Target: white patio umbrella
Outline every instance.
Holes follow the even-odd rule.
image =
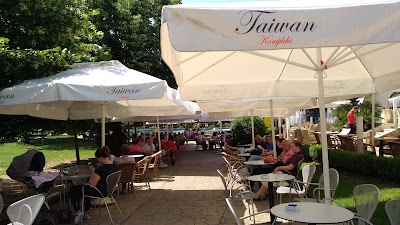
[[[72,65],[72,69],[61,72],[53,76],[32,80],[27,80],[20,84],[4,89],[0,93],[0,114],[17,115],[27,115],[51,119],[62,120],[72,119],[73,120],[102,118],[102,145],[105,145],[105,119],[106,115],[110,117],[127,117],[134,114],[136,110],[133,106],[136,100],[166,98],[168,91],[166,82],[160,79],[128,68],[117,61],[107,61],[109,62],[86,63],[80,63]],[[141,104],[145,104],[141,101],[137,102]],[[139,110],[138,114],[143,113]]]
[[[330,0],[324,1],[306,0],[304,1],[276,1],[216,4],[164,6],[162,13],[161,42],[163,58],[174,74],[183,99],[198,100],[269,97],[319,97],[321,124],[321,132],[326,133],[324,97],[350,95],[361,95],[371,93],[371,89],[378,92],[400,88],[400,64],[396,61],[400,56],[400,30],[398,25],[400,21],[400,2],[396,0],[383,1],[379,0]],[[328,171],[329,167],[326,136],[322,135],[325,197],[330,197]]]

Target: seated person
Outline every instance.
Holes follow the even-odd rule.
[[[209,141],[209,148],[212,149],[216,148],[216,144],[218,141],[218,139],[217,132],[213,132],[213,133],[210,140]]]
[[[204,133],[205,132],[201,132],[201,134],[197,136],[197,140],[196,141],[197,145],[201,145],[203,150],[207,150],[207,144],[205,140]]]
[[[102,148],[99,148],[95,153],[95,157],[102,166],[96,168],[90,167],[91,172],[91,176],[88,182],[91,185],[96,187],[103,195],[103,196],[107,196],[107,185],[106,180],[107,176],[119,170],[117,165],[111,161],[110,156],[111,152],[107,145]],[[91,218],[90,213],[90,198],[84,198],[84,209],[81,209],[81,203],[80,199],[82,198],[82,185],[77,185],[71,187],[69,194],[70,199],[73,206],[76,212],[74,220],[74,224],[78,224],[83,218],[87,219]],[[99,193],[93,188],[89,186],[85,186],[85,194],[93,196],[101,197]]]
[[[144,146],[146,142],[145,141],[145,136],[143,133],[142,136],[141,134],[139,138],[138,145],[140,145],[142,148]]]
[[[304,154],[301,150],[301,143],[297,141],[293,141],[291,145],[291,150],[294,154],[285,162],[282,164],[284,165],[276,166],[273,170],[274,173],[280,172],[280,171],[284,173],[289,173],[293,175],[297,175],[297,166],[299,162],[303,159],[304,159]],[[261,199],[265,198],[265,196],[268,190],[266,184],[267,183],[263,183],[257,193],[255,193],[259,196],[255,198],[257,199]],[[282,146],[282,148],[285,152],[283,145]]]
[[[264,156],[271,155],[273,154],[273,152],[268,150],[268,145],[262,138],[258,133],[255,137],[255,143],[256,149],[252,151],[252,155],[249,159],[248,161],[251,161],[260,160],[264,158]]]
[[[127,163],[135,163],[135,158],[133,157],[129,157],[129,156],[131,152],[130,146],[126,144],[123,144],[121,147],[121,156],[119,157],[114,157],[113,162],[115,162],[117,165]]]
[[[151,136],[147,138],[147,142],[146,143],[143,147],[143,154],[146,156],[148,156],[154,153],[156,150],[155,146],[153,142],[153,136],[152,138]]]
[[[138,139],[134,139],[131,146],[130,147],[130,152],[133,154],[142,154],[143,152],[143,147],[139,145],[139,141]]]

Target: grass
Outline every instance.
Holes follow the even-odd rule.
[[[380,179],[376,179],[372,177],[366,177],[355,174],[347,173],[344,171],[338,171],[340,175],[339,185],[335,194],[334,199],[338,201],[342,205],[346,208],[356,213],[356,210],[354,200],[352,193],[354,187],[361,184],[374,184],[379,188],[380,192],[380,201],[374,214],[371,222],[375,225],[386,225],[390,224],[384,206],[387,201],[393,199],[400,198],[400,185],[397,183],[390,183],[386,181]],[[313,178],[313,182],[318,182],[319,177],[322,173],[322,166],[317,166],[317,171]]]
[[[32,149],[38,150],[43,152],[45,156],[46,161],[46,165],[54,165],[63,162],[67,160],[76,160],[76,157],[74,144],[73,137],[69,136],[49,136],[43,146],[41,140],[31,140],[31,144],[23,144],[18,142],[6,143],[0,143],[0,175],[5,175],[7,169],[12,161],[13,158],[26,152],[27,150]],[[79,140],[80,158],[83,159],[87,158],[94,157],[94,153],[96,149],[94,142],[90,141]]]

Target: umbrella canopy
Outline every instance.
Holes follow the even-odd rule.
[[[128,100],[153,99],[165,98],[167,85],[165,81],[157,78],[128,68],[117,61],[110,61],[108,62],[74,64],[71,69],[59,73],[53,76],[32,80],[28,80],[18,85],[3,89],[0,93],[0,114],[19,115],[28,115],[45,118],[58,120],[77,119],[89,119],[102,118],[102,105],[105,105],[105,111],[107,115],[114,116],[128,116],[134,109],[127,107],[133,104]]]
[[[163,59],[173,72],[183,99],[200,100],[273,97],[319,97],[322,133],[326,132],[325,104],[324,97],[367,94],[373,91],[386,91],[400,88],[400,64],[396,62],[400,55],[400,30],[398,30],[400,5],[399,0],[355,0],[351,1],[337,0],[317,1],[313,0],[303,1],[275,1],[217,4],[165,6],[162,12],[161,43]],[[325,197],[330,197],[328,172],[329,166],[326,135],[322,135]]]
[[[111,117],[126,117],[131,116],[134,111],[134,100],[153,99],[167,98],[171,94],[167,89],[167,84],[164,80],[130,69],[126,67],[118,61],[107,61],[109,62],[85,63],[72,64],[71,69],[59,73],[53,76],[32,80],[27,80],[20,84],[4,89],[0,93],[0,114],[17,115],[29,115],[38,117],[61,120],[74,119],[91,119],[102,118],[102,145],[105,145],[105,123],[104,119],[106,114]],[[140,105],[145,103],[139,101]]]
[[[400,20],[398,14],[400,7],[399,1],[364,0],[348,1],[339,0],[323,1],[309,1],[273,1],[259,2],[181,5],[164,7],[162,13],[161,41],[163,58],[174,74],[183,99],[194,100],[249,98],[280,96],[295,96],[318,97],[318,83],[316,76],[318,68],[323,65],[325,96],[337,96],[370,93],[373,82],[378,92],[400,87],[400,64],[396,62],[400,55],[400,31],[398,27]],[[321,47],[322,57],[318,60],[315,47]]]

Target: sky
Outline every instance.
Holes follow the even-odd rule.
[[[182,0],[182,4],[193,3],[212,3],[229,2],[241,2],[258,1],[266,1],[264,0]]]

